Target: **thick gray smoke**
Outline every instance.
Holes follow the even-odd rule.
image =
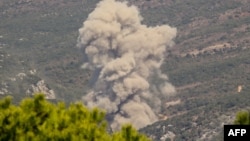
[[[83,68],[93,70],[94,78],[92,79],[93,87],[92,91],[83,98],[88,107],[99,107],[105,109],[111,121],[111,127],[115,130],[119,128],[121,124],[128,123],[132,123],[135,127],[140,128],[159,120],[156,115],[160,110],[161,102],[161,98],[175,93],[175,89],[168,81],[167,76],[160,71],[160,67],[164,59],[164,53],[167,48],[173,45],[173,39],[176,35],[176,29],[166,25],[151,27],[141,24],[142,19],[137,8],[134,6],[128,6],[127,3],[122,2],[118,2],[114,0],[102,0],[97,6],[93,12],[88,16],[87,20],[83,23],[83,27],[79,29],[78,47],[83,48],[88,62],[83,65]]]

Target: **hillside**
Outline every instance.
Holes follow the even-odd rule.
[[[143,23],[152,26],[166,24],[176,27],[178,31],[174,46],[166,52],[166,56],[162,71],[167,74],[171,83],[175,86],[177,91],[176,95],[165,100],[166,104],[162,105],[162,120],[140,130],[156,140],[173,138],[177,141],[188,140],[213,140],[222,130],[223,124],[232,122],[236,110],[249,107],[250,79],[250,10],[249,0],[229,0],[225,1],[215,0],[187,0],[184,2],[180,0],[130,0],[128,4],[133,4],[138,6],[141,12],[143,19]],[[94,8],[98,0],[2,0],[0,4],[0,92],[0,97],[8,95],[12,95],[17,103],[24,97],[31,96],[34,91],[42,89],[47,92],[48,98],[52,99],[63,100],[67,103],[78,100],[85,94],[89,88],[88,80],[93,73],[80,69],[84,59],[83,55],[80,49],[76,48],[78,34],[78,30],[88,15]],[[239,91],[238,92],[238,88],[243,88]]]
[[[1,9],[0,36],[2,60],[1,82],[2,90],[13,95],[18,102],[23,96],[32,94],[25,94],[28,89],[32,92],[32,84],[36,85],[40,80],[44,80],[46,86],[52,88],[56,93],[56,97],[67,102],[74,100],[79,99],[84,92],[88,77],[89,74],[80,69],[82,62],[82,55],[76,47],[76,42],[78,34],[78,30],[88,13],[92,9],[83,9],[82,1],[62,1],[58,0],[52,1],[45,0],[27,1],[18,0],[8,1],[7,0],[0,3]],[[20,73],[24,73],[26,77],[21,80],[16,76]],[[36,71],[32,75],[30,71]],[[84,4],[91,6],[91,4],[85,3]],[[92,3],[92,7],[95,7],[94,3]]]
[[[176,41],[176,45],[168,53],[165,64],[162,68],[168,75],[171,81],[177,88],[177,96],[171,100],[176,102],[175,103],[167,100],[164,114],[168,120],[164,120],[154,124],[142,130],[155,137],[158,141],[160,137],[167,138],[172,138],[175,134],[175,140],[216,140],[212,137],[223,131],[223,124],[232,122],[236,110],[249,107],[248,101],[249,95],[249,79],[250,75],[249,68],[250,58],[249,43],[250,37],[249,30],[250,14],[248,1],[229,1],[221,3],[218,1],[190,1],[185,3],[176,1],[172,3],[168,3],[154,7],[148,7],[143,14],[147,16],[150,24],[169,23],[176,26],[179,32]],[[237,88],[242,86],[242,92],[237,92]]]

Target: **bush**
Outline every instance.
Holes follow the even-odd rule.
[[[235,118],[234,124],[241,125],[250,125],[250,112],[248,111],[239,111],[236,115],[236,120]]]
[[[0,141],[9,141],[7,140],[16,141],[46,141],[50,140],[57,141],[75,141],[119,141],[148,141],[149,139],[145,136],[139,133],[129,125],[123,126],[121,131],[111,134],[107,133],[107,123],[104,118],[105,118],[105,113],[97,108],[90,110],[88,109],[80,103],[71,104],[70,106],[66,108],[65,104],[62,102],[55,104],[50,103],[45,99],[43,94],[38,94],[33,98],[27,98],[22,101],[19,106],[16,106],[11,103],[11,98],[7,97],[1,100],[0,101]]]

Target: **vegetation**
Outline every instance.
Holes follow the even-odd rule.
[[[124,125],[121,130],[110,135],[107,131],[107,123],[104,119],[105,117],[105,113],[97,108],[90,110],[85,107],[80,103],[72,104],[68,107],[62,102],[55,104],[46,101],[43,94],[38,94],[33,98],[27,98],[22,101],[18,106],[11,104],[11,97],[6,97],[0,101],[0,141],[46,141],[50,140],[59,141],[122,141],[150,141],[147,137],[139,133],[130,125]]]
[[[250,125],[250,112],[248,111],[239,111],[236,115],[236,117],[234,123],[234,124],[241,125]]]

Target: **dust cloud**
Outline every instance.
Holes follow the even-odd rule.
[[[125,2],[120,2],[113,0],[104,0],[99,2],[93,12],[89,14],[87,19],[79,30],[78,42],[77,46],[83,49],[85,54],[86,60],[82,67],[93,71],[93,75],[91,80],[93,85],[91,91],[85,96],[83,98],[84,103],[89,107],[97,107],[105,109],[113,130],[119,129],[121,124],[130,123],[137,128],[141,128],[158,120],[157,113],[160,112],[161,102],[161,98],[171,95],[175,93],[175,88],[168,80],[168,76],[161,72],[160,67],[164,60],[164,54],[167,48],[171,47],[174,43],[173,40],[176,36],[176,28],[165,25],[151,27],[142,24],[142,17],[141,17],[138,9],[134,6],[130,6]]]

